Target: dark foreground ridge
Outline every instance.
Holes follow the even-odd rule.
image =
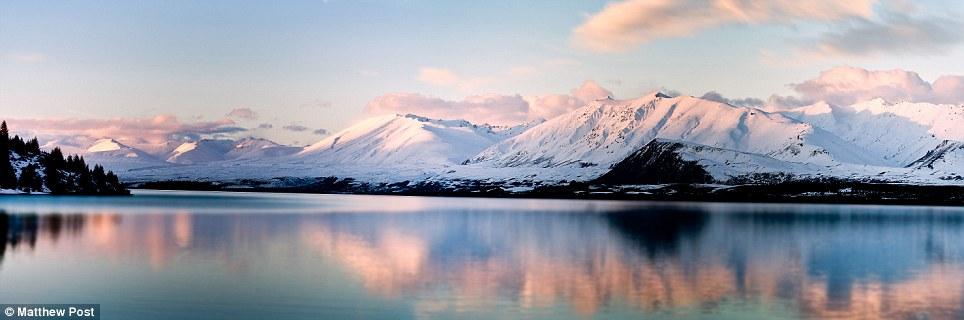
[[[713,183],[713,177],[695,161],[686,161],[677,152],[684,147],[683,143],[653,140],[649,143],[612,167],[610,171],[598,178],[593,182],[610,185],[633,184],[691,183]]]
[[[52,194],[119,195],[129,195],[130,193],[113,172],[107,171],[100,165],[95,165],[92,170],[86,163],[83,157],[70,155],[65,158],[60,148],[55,148],[49,152],[41,150],[36,137],[26,142],[18,136],[10,137],[6,122],[0,123],[0,189],[15,190],[26,193],[44,192]]]
[[[955,206],[964,205],[964,186],[915,185],[859,182],[834,179],[826,179],[760,184],[726,185],[679,183],[651,185],[610,185],[581,182],[570,182],[558,185],[539,185],[529,191],[515,192],[505,190],[515,186],[466,180],[456,184],[444,184],[436,182],[403,182],[391,184],[375,184],[361,183],[349,178],[324,177],[311,179],[297,178],[302,185],[283,187],[267,187],[261,181],[245,180],[234,183],[224,183],[193,181],[163,181],[134,184],[133,188],[174,190],[235,191],[293,193],[430,196],[516,198],[600,199],[623,200],[669,201],[742,202],[800,203],[866,204],[917,205],[934,205]]]

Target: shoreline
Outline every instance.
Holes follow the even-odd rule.
[[[420,188],[416,187],[393,191],[351,186],[346,184],[339,188],[324,186],[263,187],[228,185],[218,185],[211,182],[192,182],[181,181],[174,183],[162,183],[131,186],[130,189],[159,190],[242,192],[288,193],[303,194],[340,194],[487,198],[603,200],[686,202],[755,203],[797,204],[907,205],[922,206],[964,206],[964,186],[887,184],[883,183],[864,183],[824,184],[802,183],[727,185],[672,184],[643,186],[606,186],[577,183],[559,186],[545,186],[522,192],[509,192],[499,188],[460,189]]]

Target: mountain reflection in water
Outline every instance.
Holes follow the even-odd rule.
[[[333,275],[317,270],[332,267],[363,290],[358,300],[405,302],[412,316],[490,314],[498,310],[508,316],[528,313],[550,317],[569,312],[578,317],[613,314],[684,315],[714,315],[734,308],[793,318],[899,318],[964,319],[964,215],[957,209],[887,207],[620,203],[584,205],[573,210],[540,210],[538,205],[451,208],[432,204],[460,199],[429,199],[413,210],[342,212],[336,209],[317,213],[195,213],[184,206],[160,213],[86,212],[75,214],[39,213],[0,213],[0,232],[7,243],[0,247],[0,291],[13,290],[9,265],[97,260],[97,267],[74,272],[112,272],[112,268],[143,265],[149,274],[213,264],[219,274],[226,274],[241,285],[271,272],[273,279],[300,279],[305,287],[326,286]],[[262,305],[292,303],[258,296]],[[20,272],[16,277],[44,277]],[[29,259],[43,252],[53,253],[42,258]],[[363,306],[345,302],[344,308]],[[493,200],[526,202],[547,200]]]

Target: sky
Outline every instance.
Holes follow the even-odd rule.
[[[612,1],[153,1],[70,1],[48,2],[9,0],[0,2],[0,118],[9,119],[15,131],[50,136],[113,137],[133,144],[205,137],[262,137],[297,146],[311,143],[374,114],[416,112],[430,117],[464,118],[470,121],[506,125],[549,118],[600,97],[633,98],[655,90],[712,98],[737,104],[768,104],[789,107],[817,100],[845,103],[875,97],[939,103],[964,103],[963,1],[624,0]]]

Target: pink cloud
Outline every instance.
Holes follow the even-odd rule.
[[[569,95],[561,94],[551,94],[540,96],[527,97],[526,99],[529,104],[530,109],[529,120],[542,119],[549,119],[583,106],[587,103],[596,100],[613,96],[612,92],[602,87],[593,81],[586,81],[579,87],[571,90]]]
[[[882,98],[889,101],[905,101],[958,104],[964,103],[964,77],[958,76],[942,76],[932,84],[922,79],[917,73],[898,69],[890,70],[869,70],[853,67],[837,67],[822,72],[818,77],[792,86],[805,100],[817,101],[822,100],[832,103],[844,105],[875,98]]]
[[[512,125],[534,120],[551,118],[580,107],[593,100],[607,97],[613,95],[610,91],[603,88],[593,81],[587,81],[567,94],[550,94],[539,96],[523,97],[519,95],[500,95],[496,94],[474,95],[459,101],[453,101],[411,93],[399,93],[387,94],[376,98],[367,105],[366,110],[369,114],[397,113],[402,114],[410,113],[432,118],[453,119],[462,119],[477,123],[486,123],[500,125]]]
[[[492,94],[470,96],[460,101],[451,101],[414,93],[393,93],[377,97],[367,105],[366,111],[371,114],[397,113],[402,114],[410,113],[432,118],[453,119],[462,119],[477,123],[504,124],[518,123],[524,121],[528,108],[526,101],[520,95],[513,95],[509,96]]]
[[[570,91],[570,94],[577,99],[583,102],[589,102],[610,97],[614,94],[610,91],[604,88],[594,81],[588,80],[582,83],[579,87]]]
[[[8,122],[14,131],[27,136],[37,136],[51,140],[76,141],[105,138],[111,138],[133,146],[162,143],[173,140],[196,138],[207,135],[236,133],[247,129],[232,126],[236,123],[229,119],[224,119],[213,121],[203,121],[187,123],[179,121],[174,115],[158,115],[150,118],[73,119],[9,119]]]
[[[735,24],[791,23],[803,21],[834,21],[854,17],[871,17],[876,0],[862,0],[844,1],[822,0],[801,1],[789,0],[718,0],[714,1],[692,0],[625,0],[606,5],[601,11],[590,16],[573,31],[573,40],[576,45],[595,51],[604,52],[615,52],[624,51],[655,39],[689,36],[703,30],[722,25]]]
[[[939,103],[960,104],[964,104],[964,76],[954,76],[946,75],[940,77],[933,82],[932,86],[934,98],[934,101]]]

